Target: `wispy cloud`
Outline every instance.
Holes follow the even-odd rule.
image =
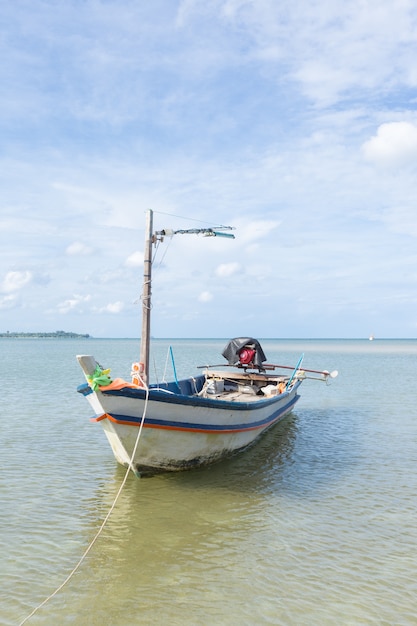
[[[128,267],[139,267],[143,265],[143,261],[144,257],[143,252],[139,251],[136,251],[127,257],[125,261],[125,265]]]
[[[74,242],[68,246],[66,250],[66,254],[70,256],[88,256],[92,254],[93,253],[93,249],[91,247],[80,242]]]
[[[227,277],[235,275],[235,274],[240,272],[242,268],[240,264],[236,262],[232,262],[228,263],[220,264],[216,269],[216,275],[220,277]]]
[[[124,303],[120,301],[116,301],[116,302],[109,303],[103,307],[99,308],[98,311],[99,313],[103,313],[118,314],[122,312],[125,307],[124,308]]]
[[[1,66],[0,125],[4,147],[0,157],[0,242],[2,310],[5,320],[38,327],[62,313],[69,328],[83,318],[91,324],[98,313],[105,335],[136,334],[138,308],[130,304],[140,299],[144,211],[155,208],[155,228],[235,225],[235,241],[181,235],[161,244],[155,268],[154,316],[155,334],[219,334],[218,323],[226,306],[250,324],[253,318],[239,315],[247,305],[247,291],[269,305],[260,309],[258,321],[263,333],[334,335],[369,332],[374,302],[393,302],[379,317],[387,335],[411,334],[416,328],[415,310],[406,296],[417,292],[415,247],[417,235],[415,215],[417,144],[417,116],[415,112],[417,8],[410,2],[346,3],[258,0],[183,0],[177,3],[92,2],[60,2],[52,12],[49,3],[2,3],[0,13],[6,35],[0,41]],[[278,331],[273,310],[282,311]],[[372,331],[381,335],[373,318]]]
[[[16,305],[17,299],[15,294],[10,294],[6,296],[0,296],[0,309],[12,309]]]
[[[33,276],[32,272],[27,270],[23,271],[9,271],[5,276],[3,281],[1,285],[1,292],[8,293],[18,291],[27,285],[33,280]]]
[[[208,291],[204,291],[202,292],[201,292],[198,298],[198,301],[203,303],[210,302],[213,298],[213,294]]]
[[[84,295],[86,296],[76,294],[72,297],[62,302],[58,305],[58,309],[59,313],[63,314],[67,314],[71,312],[75,312],[79,313],[83,312],[85,303],[89,302],[91,299],[91,295]]]

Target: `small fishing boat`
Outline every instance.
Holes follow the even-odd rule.
[[[153,246],[170,236],[180,233],[202,234],[206,236],[234,236],[226,231],[232,228],[226,227],[180,231],[153,231],[153,212],[148,210],[146,227],[142,303],[142,328],[140,361],[132,365],[132,380],[111,379],[109,369],[103,369],[92,355],[78,355],[77,359],[88,381],[77,388],[89,402],[94,412],[92,421],[101,423],[117,461],[124,466],[129,467],[138,475],[167,471],[177,471],[209,464],[248,447],[266,431],[290,413],[299,399],[299,388],[305,378],[327,381],[338,374],[333,372],[301,369],[303,354],[295,366],[269,364],[258,340],[251,337],[234,338],[225,347],[223,355],[227,362],[220,365],[199,367],[203,372],[185,379],[177,380],[175,368],[173,382],[149,383],[149,372],[152,256]]]

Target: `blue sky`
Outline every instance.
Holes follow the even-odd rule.
[[[0,95],[0,331],[74,331],[100,337],[137,337],[140,331],[140,303],[145,211],[154,209],[155,228],[188,228],[225,224],[235,226],[235,241],[179,235],[162,245],[155,266],[152,334],[157,337],[368,337],[417,337],[417,4],[406,0],[351,1],[199,0],[123,0],[3,0],[0,6],[1,36]]]

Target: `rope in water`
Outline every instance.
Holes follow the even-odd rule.
[[[56,595],[57,595],[70,580],[78,570],[88,554],[96,542],[102,532],[112,513],[127,480],[130,470],[134,471],[133,466],[133,460],[135,456],[140,439],[146,414],[148,406],[149,394],[149,387],[142,382],[146,391],[146,393],[144,409],[133,451],[130,457],[128,466],[123,480],[112,504],[101,525],[96,534],[83,554],[73,569],[60,586],[41,603],[18,625],[23,626],[38,610],[44,606]]]

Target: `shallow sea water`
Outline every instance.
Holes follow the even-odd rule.
[[[416,513],[417,471],[416,340],[262,340],[269,362],[294,365],[303,351],[305,368],[339,370],[339,377],[329,385],[306,379],[301,388],[301,398],[291,416],[246,452],[205,469],[140,479],[130,475],[105,529],[72,579],[26,623],[35,625],[72,624],[91,626],[160,625],[299,625],[417,625],[417,542]],[[91,353],[116,376],[129,377],[131,361],[138,360],[138,343],[134,340],[4,340],[0,342],[3,389],[1,398],[0,549],[0,625],[17,625],[65,580],[95,535],[114,500],[126,472],[115,461],[100,425],[88,422],[91,411],[85,399],[75,391],[84,378],[75,360],[76,353]],[[159,366],[153,377],[162,380],[168,345],[172,345],[179,377],[198,372],[188,364],[220,363],[225,340],[156,340],[153,359]]]

